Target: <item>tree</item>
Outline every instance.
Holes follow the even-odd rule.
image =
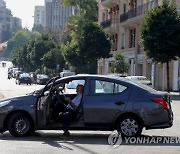
[[[120,54],[116,54],[115,57],[115,61],[112,65],[112,68],[115,73],[120,73],[121,74],[128,73],[129,68],[129,64],[124,61],[124,57]]]
[[[57,44],[61,44],[66,42],[68,38],[68,34],[65,30],[65,28],[47,28],[44,32],[44,34],[46,34],[50,35]]]
[[[70,65],[75,67],[76,72],[83,73],[97,73],[97,60],[101,58],[107,58],[111,55],[109,55],[111,44],[110,46],[110,41],[108,40],[106,35],[102,28],[103,27],[101,27],[95,23],[90,22],[83,25],[81,30],[72,34],[72,39],[68,42],[64,48],[64,54],[65,58],[70,64]]]
[[[16,34],[15,33],[22,29],[21,20],[21,19],[16,17],[12,17],[12,21],[11,30],[12,34]]]
[[[74,6],[77,10],[77,14],[75,15],[79,15],[84,17],[84,19],[95,21],[97,21],[98,7],[98,5],[97,0],[63,0],[62,3],[65,6]]]
[[[52,49],[48,52],[45,54],[44,55],[42,59],[43,61],[44,66],[48,68],[49,69],[54,70],[58,69],[56,68],[58,64],[59,66],[59,70],[57,71],[62,71],[65,65],[64,56],[63,58],[62,52],[60,48],[54,48]]]
[[[180,35],[180,17],[178,14],[174,5],[170,4],[166,1],[167,2],[164,2],[162,6],[158,6],[153,9],[153,10],[149,11],[145,18],[144,22],[141,25],[140,33],[141,39],[141,44],[149,57],[153,59],[154,62],[166,63],[167,67],[167,89],[168,93],[170,91],[169,84],[169,63],[171,60],[175,60],[179,53]]]
[[[84,23],[97,21],[98,8],[97,1],[95,0],[63,0],[62,5],[67,6],[74,6],[76,13],[75,14],[70,16],[67,21],[67,31],[71,32],[73,31],[77,31],[81,29],[81,27]]]
[[[40,69],[42,72],[43,62],[43,56],[52,49],[56,47],[56,45],[53,39],[48,36],[50,35],[44,34],[43,34],[31,42],[29,46],[28,47],[29,50],[31,50],[30,53],[30,58],[32,63],[35,67]]]
[[[43,33],[44,31],[44,27],[40,24],[36,24],[38,25],[34,24],[32,30],[33,32],[37,31],[35,32]]]
[[[69,41],[67,42],[65,46],[63,46],[64,54],[66,60],[71,68],[78,73],[97,73],[97,60],[101,58],[104,58],[109,57],[110,47],[111,46],[109,40],[108,40],[106,35],[101,27],[95,23],[94,23],[97,19],[97,10],[98,12],[97,5],[97,0],[64,0],[62,5],[68,6],[66,5],[74,6],[77,10],[76,14],[75,15],[71,15],[68,19],[67,26],[67,30],[71,32]]]
[[[12,36],[11,39],[9,39],[6,50],[5,53],[6,51],[6,56],[12,55],[11,54],[11,53],[14,47],[15,48],[19,46],[22,46],[28,43],[31,39],[36,37],[36,36],[40,34],[36,32],[33,32],[33,33],[26,29],[23,29],[19,31]]]

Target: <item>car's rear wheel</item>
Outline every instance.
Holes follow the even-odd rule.
[[[20,137],[27,136],[31,133],[33,132],[32,126],[30,122],[30,121],[25,114],[16,114],[14,115],[10,118],[10,119],[8,123],[8,129],[11,135],[16,137]]]
[[[117,131],[121,133],[122,136],[128,137],[137,136],[141,135],[143,127],[142,123],[140,119],[134,116],[135,117],[131,116],[126,116],[122,118],[121,118],[118,123],[117,127]]]

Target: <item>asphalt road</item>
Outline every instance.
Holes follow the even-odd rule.
[[[142,136],[146,139],[144,143],[135,143],[136,138],[132,138],[131,142],[125,142],[128,140],[124,139],[120,146],[118,146],[115,148],[109,145],[108,140],[109,135],[113,132],[97,131],[71,131],[71,138],[64,139],[61,137],[63,132],[61,131],[47,130],[49,131],[37,131],[29,137],[17,138],[11,136],[8,131],[3,134],[0,134],[0,154],[55,154],[59,153],[78,154],[82,153],[95,154],[107,154],[111,153],[116,154],[131,154],[129,153],[138,154],[180,154],[180,140],[176,140],[180,138],[180,130],[179,132],[180,124],[180,96],[176,95],[177,96],[173,96],[172,107],[174,114],[174,125],[170,128],[165,129],[147,130],[143,130]],[[0,67],[0,91],[4,96],[5,98],[12,97],[24,94],[40,88],[41,86],[37,85],[33,85],[29,86],[25,85],[16,85],[14,79],[8,80],[7,77],[7,68]],[[169,138],[168,143],[158,142],[157,144],[156,140],[165,139]],[[152,142],[147,142],[147,140],[150,141]]]

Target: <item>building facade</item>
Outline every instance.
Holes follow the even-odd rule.
[[[61,0],[46,0],[45,2],[46,18],[46,28],[62,28],[66,26],[66,23],[69,16],[74,13],[74,11],[73,7],[69,6],[63,6],[59,4],[63,1]]]
[[[151,59],[147,57],[145,52],[140,48],[139,41],[139,28],[140,24],[144,18],[148,11],[152,9],[159,4],[160,6],[163,2],[163,0],[99,0],[98,3],[99,10],[98,15],[98,19],[99,23],[104,27],[104,29],[108,34],[111,41],[112,45],[111,53],[114,55],[120,53],[125,57],[125,61],[129,63],[130,67],[128,75],[142,75],[147,77],[153,83],[153,87],[158,90],[166,90],[166,65],[158,64],[154,64]],[[178,88],[177,80],[180,75],[180,61],[172,61],[170,65],[170,86],[172,90],[176,91]],[[111,73],[111,65],[114,61],[113,57],[99,60],[98,65],[98,74],[107,74]],[[171,0],[171,2],[176,3],[178,11],[180,7],[180,0]]]
[[[35,6],[34,15],[34,24],[37,25],[42,25],[45,29],[45,24],[46,20],[44,19],[46,19],[45,14],[45,6]]]
[[[0,0],[0,43],[1,43],[7,40],[9,34],[10,28],[10,23],[12,15],[10,10],[6,8],[6,2],[4,0]]]

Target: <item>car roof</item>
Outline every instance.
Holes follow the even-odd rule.
[[[103,78],[107,79],[111,79],[123,81],[129,81],[129,79],[123,77],[113,76],[105,75],[91,74],[78,74],[76,75],[69,76],[60,78],[63,79],[67,79],[74,78],[78,79],[87,78],[96,78],[103,79]]]

